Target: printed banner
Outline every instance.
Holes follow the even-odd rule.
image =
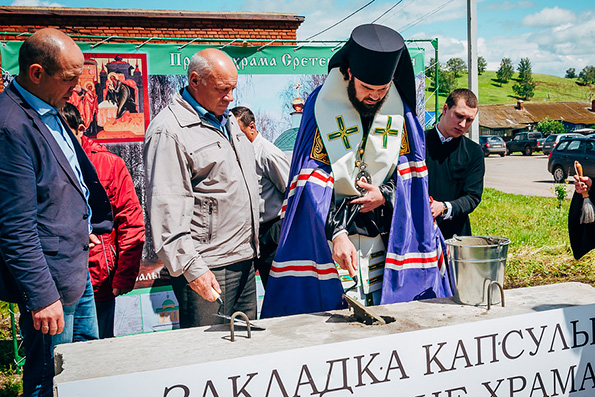
[[[169,368],[110,376],[62,383],[57,377],[57,390],[60,397],[79,396],[241,396],[364,396],[434,397],[595,396],[595,317],[595,304],[532,313],[516,316],[329,344],[210,362],[197,356],[196,364]],[[217,357],[216,346],[205,343],[204,357]],[[251,340],[242,340],[243,351],[259,352],[257,343],[250,349],[245,346]],[[222,339],[219,343],[231,343]]]
[[[233,58],[238,68],[240,74],[327,74],[329,60],[336,51],[334,46],[301,47],[297,46],[258,46],[246,47],[240,46],[202,45],[156,44],[150,43],[143,45],[123,43],[82,43],[77,43],[84,53],[111,53],[132,55],[133,54],[145,54],[149,61],[147,72],[153,75],[169,75],[186,74],[187,66],[193,54],[202,49],[212,47],[221,49]],[[1,43],[0,54],[3,69],[14,75],[18,73],[18,52],[22,43],[21,41],[10,41]],[[414,67],[415,74],[424,72],[424,50],[419,48],[409,48]]]

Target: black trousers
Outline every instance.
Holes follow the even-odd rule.
[[[255,273],[252,259],[217,268],[210,269],[214,274],[221,288],[221,297],[224,303],[220,313],[230,316],[237,311],[242,311],[251,319],[256,319],[257,311]],[[184,275],[177,277],[172,277],[172,286],[179,304],[180,328],[186,328],[219,324],[227,321],[216,316],[220,305],[216,302],[209,302],[204,299],[190,287]]]
[[[259,257],[255,259],[255,266],[259,273],[262,282],[265,289],[267,284],[268,278],[274,257],[278,246],[280,235],[281,221],[279,217],[278,217],[268,222],[260,223],[259,247],[260,253]]]

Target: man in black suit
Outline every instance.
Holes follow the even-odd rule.
[[[453,235],[466,236],[471,235],[471,227],[468,215],[480,204],[483,188],[483,180],[485,172],[484,155],[479,145],[463,135],[470,127],[478,112],[478,103],[477,98],[473,92],[467,89],[457,89],[450,93],[443,108],[441,116],[437,125],[426,132],[426,162],[428,170],[429,186],[429,193],[432,198],[431,208],[433,216],[436,220],[445,239],[450,239]]]
[[[112,226],[111,209],[107,196],[98,179],[93,166],[57,112],[68,100],[83,70],[84,56],[74,41],[65,34],[55,29],[43,29],[35,33],[24,42],[19,53],[19,74],[0,96],[0,159],[0,277],[0,300],[19,303],[21,331],[23,335],[26,357],[23,380],[23,392],[25,396],[51,396],[54,375],[53,348],[59,342],[97,338],[97,323],[87,263],[90,244],[100,243],[91,232],[99,234],[110,231]]]

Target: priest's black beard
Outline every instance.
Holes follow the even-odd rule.
[[[378,111],[388,96],[388,92],[381,100],[376,103],[372,105],[368,105],[357,99],[356,94],[355,86],[353,77],[349,80],[347,93],[349,100],[358,112],[362,118],[370,118],[374,116]]]

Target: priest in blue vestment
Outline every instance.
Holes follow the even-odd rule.
[[[282,212],[283,219],[279,245],[268,281],[261,317],[272,317],[345,308],[343,289],[357,280],[358,286],[349,294],[366,306],[448,296],[453,295],[446,258],[444,240],[432,217],[429,198],[423,129],[415,114],[415,79],[411,60],[402,36],[385,25],[367,24],[355,28],[348,42],[330,59],[328,76],[324,84],[313,91],[307,99],[293,154],[289,183]]]

